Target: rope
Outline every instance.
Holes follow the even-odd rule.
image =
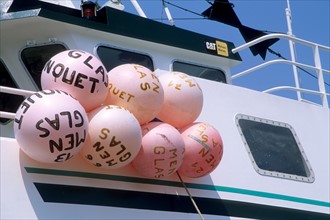
[[[275,55],[282,59],[287,60],[288,60],[287,58],[283,57],[280,53],[273,50],[269,48],[268,49],[268,50],[270,53]],[[298,69],[306,73],[316,79],[318,78],[313,74],[305,69],[301,67],[297,66]],[[330,86],[330,84],[329,84],[325,81],[324,80],[324,84],[328,86]]]
[[[190,199],[196,210],[202,220],[204,220],[204,218],[202,214],[194,200],[188,189],[182,179],[179,173],[178,172],[177,170],[176,172],[179,178],[187,193],[190,198]]]
[[[185,11],[196,15],[199,16],[206,17],[202,15],[203,14],[197,13],[195,12],[190,10],[174,4],[170,2],[163,0],[163,2],[164,2],[175,7]]]

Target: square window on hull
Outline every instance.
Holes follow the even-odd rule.
[[[199,65],[192,64],[176,61],[174,61],[173,64],[173,71],[176,71],[185,73],[189,75],[214,81],[225,83],[227,83],[226,78],[226,76],[224,72],[218,69],[211,68]]]
[[[118,66],[124,64],[132,63],[141,65],[151,70],[152,71],[154,71],[154,66],[151,58],[147,55],[115,48],[105,45],[101,45],[97,47],[97,54],[104,65],[106,67],[107,71],[109,71]]]
[[[248,152],[253,165],[255,169],[259,174],[264,175],[290,179],[301,181],[312,182],[314,181],[314,174],[295,132],[291,126],[285,123],[239,114],[236,117],[236,122],[244,143]]]
[[[67,50],[67,49],[64,45],[55,43],[57,44],[52,44],[40,45],[24,48],[21,52],[21,58],[23,62],[31,77],[37,86],[40,91],[41,89],[41,74],[44,67],[46,63],[49,60],[55,55],[63,51]]]

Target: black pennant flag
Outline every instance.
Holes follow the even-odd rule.
[[[209,19],[218,21],[234,27],[238,28],[242,25],[239,19],[233,9],[233,4],[229,3],[228,0],[217,0],[212,4],[213,5],[206,10],[201,14],[203,15],[209,18]]]
[[[252,53],[254,56],[259,55],[265,60],[267,51],[269,47],[275,43],[280,39],[277,38],[275,39],[271,39],[263,41],[255,45],[250,47],[250,49]],[[242,25],[239,29],[239,30],[243,37],[246,42],[249,42],[257,38],[267,35],[267,33],[263,31],[258,30]]]
[[[205,16],[209,19],[217,21],[234,27],[238,28],[243,37],[246,42],[249,42],[259,37],[267,35],[267,33],[263,31],[254,29],[246,26],[241,23],[233,8],[234,5],[227,0],[214,0],[214,2],[211,7],[210,7],[201,14]],[[254,56],[259,55],[264,59],[265,59],[268,48],[280,39],[271,39],[262,42],[250,47],[251,52]]]

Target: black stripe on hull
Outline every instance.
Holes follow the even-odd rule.
[[[115,207],[163,211],[193,213],[197,212],[188,196],[177,195],[135,191],[114,189],[79,186],[38,183],[34,183],[44,202],[75,204],[104,206]],[[292,219],[329,220],[330,215],[319,213],[298,210],[285,208],[262,205],[236,201],[209,198],[193,197],[202,214],[242,217],[260,219]]]

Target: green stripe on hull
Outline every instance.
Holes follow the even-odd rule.
[[[136,191],[86,186],[79,186],[43,183],[33,182],[36,188],[45,203],[74,204],[124,208],[139,210],[160,211],[186,213],[193,213],[197,214],[194,206],[188,195],[181,195],[161,193]],[[253,219],[276,220],[290,220],[294,219],[305,220],[329,220],[329,214],[320,213],[283,207],[270,206],[261,204],[257,204],[246,202],[228,200],[217,198],[212,198],[194,197],[194,201],[203,215],[229,216]],[[114,216],[108,215],[107,218],[119,218]],[[159,216],[159,214],[154,213],[154,216]],[[190,216],[186,216],[188,220]],[[126,218],[123,215],[121,217]],[[69,211],[67,214],[70,215]]]
[[[28,167],[24,167],[28,173],[42,174],[62,176],[80,177],[87,178],[108,180],[139,183],[145,184],[160,185],[178,187],[183,187],[181,183],[179,182],[163,180],[159,180],[143,178],[122,176],[114,175],[103,174],[83,172],[73,171],[60,170]],[[321,201],[303,198],[284,195],[272,193],[250,190],[231,187],[213,185],[190,183],[185,183],[188,188],[225,192],[254,196],[266,198],[289,201],[293,202],[313,205],[325,207],[330,207],[330,203],[328,202]]]

